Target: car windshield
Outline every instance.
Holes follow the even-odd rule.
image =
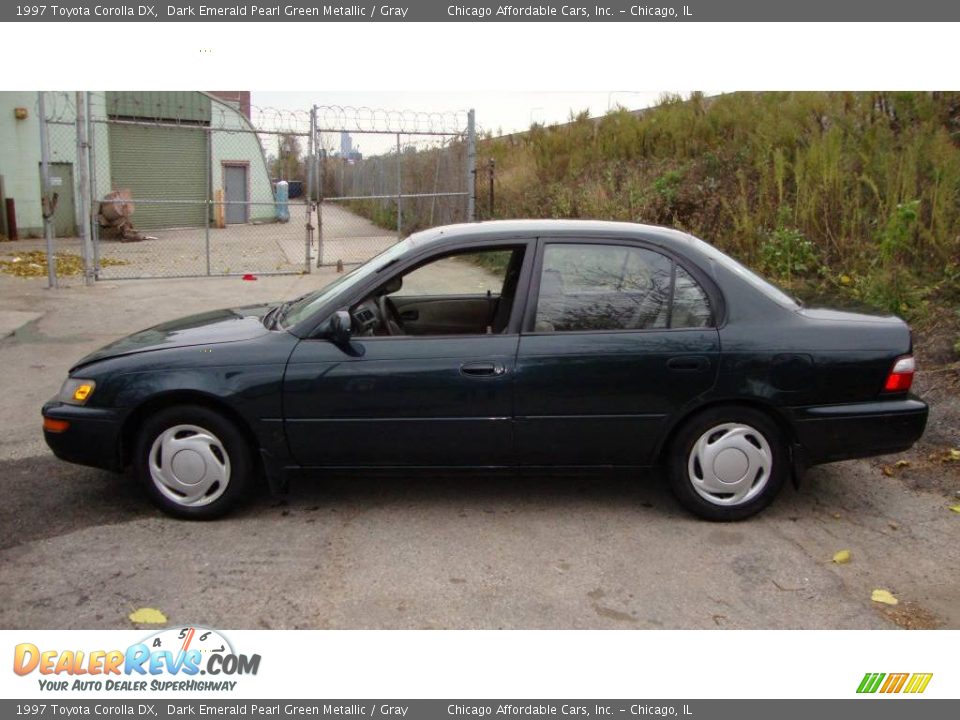
[[[409,238],[397,243],[378,255],[320,289],[304,296],[291,303],[278,319],[280,325],[284,327],[290,327],[307,318],[337,293],[363,281],[381,270],[401,256],[410,246]]]
[[[690,238],[702,253],[732,272],[776,302],[788,308],[793,309],[799,308],[800,304],[792,297],[775,285],[755,273],[731,257],[717,250],[714,246],[690,235]]]

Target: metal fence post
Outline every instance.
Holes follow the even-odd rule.
[[[315,106],[312,106],[310,116],[310,128],[308,142],[307,169],[307,189],[305,202],[306,212],[305,243],[305,254],[304,261],[305,273],[309,274],[312,272],[311,257],[312,234],[313,230],[312,220],[313,194],[313,187],[315,179],[315,168],[316,140],[315,131],[316,125]]]
[[[443,151],[437,151],[437,160],[434,179],[433,190],[433,195],[431,198],[431,206],[429,220],[430,226],[433,226],[436,206],[436,193],[438,192],[441,161],[443,156]]]
[[[89,90],[86,94],[87,102],[87,130],[89,173],[89,194],[88,198],[89,204],[86,210],[89,221],[93,254],[93,271],[94,279],[99,279],[100,269],[99,223],[97,219],[97,211],[99,195],[97,183],[96,168],[96,128],[93,123],[93,111],[92,94]]]
[[[401,145],[400,134],[397,133],[396,138],[397,160],[396,180],[397,206],[397,234],[399,239],[402,235],[402,208],[401,185],[402,181],[401,168]]]
[[[39,91],[38,99],[41,151],[41,177],[43,193],[41,200],[45,239],[46,243],[48,278],[48,288],[58,288],[58,282],[54,252],[54,226],[53,215],[56,205],[56,199],[51,197],[51,188],[49,166],[50,153],[49,144],[49,134],[45,106],[45,92]]]
[[[468,112],[467,139],[467,187],[468,191],[467,202],[467,222],[473,222],[475,218],[476,186],[476,143],[475,110],[471,108]]]
[[[206,163],[206,174],[204,216],[205,257],[206,259],[206,275],[211,276],[210,228],[210,216],[212,209],[212,127],[207,127],[205,132],[206,144]]]
[[[79,187],[80,225],[79,230],[84,268],[84,280],[86,285],[92,285],[94,277],[92,251],[90,232],[90,214],[88,210],[91,204],[89,195],[90,191],[89,178],[89,140],[88,136],[89,126],[87,120],[86,93],[78,90],[75,94],[76,110],[76,132],[77,160],[79,175]]]
[[[488,219],[493,219],[494,215],[495,187],[494,188],[495,180],[495,159],[491,157],[489,160],[489,204]]]
[[[322,212],[325,187],[325,150],[321,148],[320,136],[317,124],[317,106],[313,105],[311,112],[311,116],[313,127],[314,145],[316,150],[315,165],[315,175],[317,179],[317,224],[318,252],[316,266],[321,267],[323,262],[324,250],[323,216]]]

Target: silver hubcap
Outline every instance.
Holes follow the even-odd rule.
[[[226,491],[230,478],[230,461],[221,441],[210,431],[195,425],[178,425],[168,429],[159,435],[152,444],[149,457],[149,469],[153,483],[164,496],[177,504],[188,507],[202,506],[214,502]]]
[[[693,487],[700,496],[712,504],[727,506],[742,504],[751,500],[760,493],[769,481],[773,458],[771,448],[765,437],[755,429],[742,423],[724,423],[707,430],[693,445],[688,460],[688,476]]]

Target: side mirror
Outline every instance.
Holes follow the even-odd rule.
[[[345,345],[349,343],[352,335],[352,320],[349,312],[342,310],[337,310],[331,317],[328,322],[328,327],[325,336],[337,345]]]

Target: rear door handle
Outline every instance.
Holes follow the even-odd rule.
[[[505,366],[499,363],[491,361],[481,361],[462,364],[459,371],[464,375],[470,377],[490,377],[499,376],[505,374],[506,370]]]
[[[673,371],[684,372],[690,372],[703,371],[709,367],[709,362],[707,358],[702,356],[679,356],[671,358],[667,361],[667,368]]]

